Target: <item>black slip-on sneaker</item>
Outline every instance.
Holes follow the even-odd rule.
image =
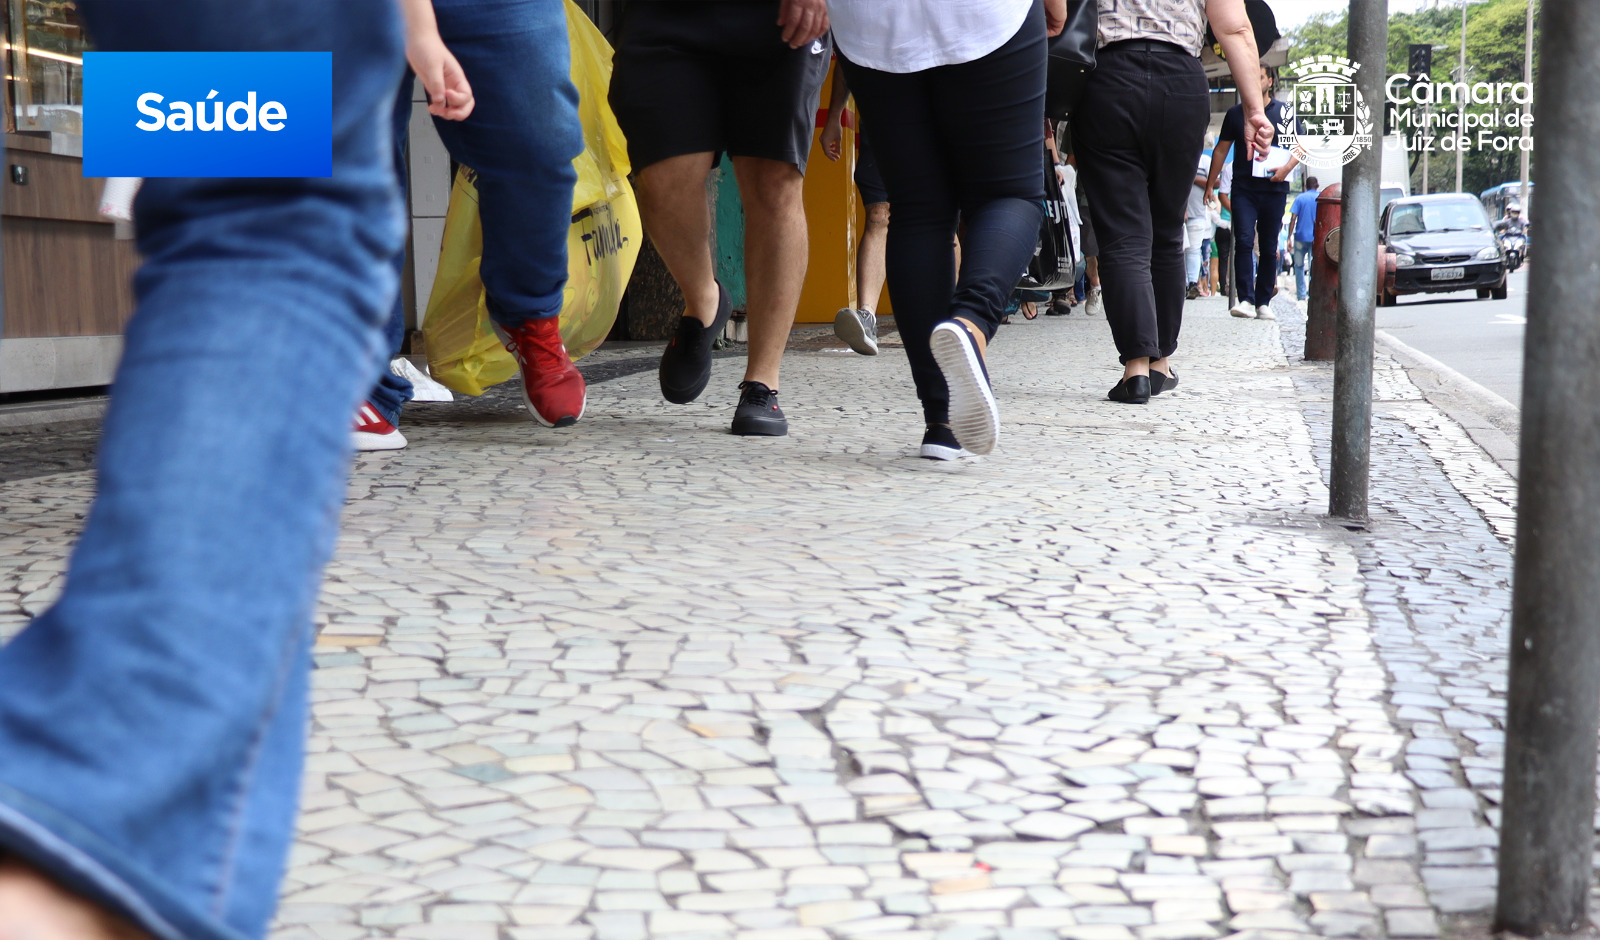
[[[983,356],[973,336],[964,324],[953,319],[935,324],[930,340],[933,355],[945,379],[950,396],[949,407],[950,425],[958,441],[973,454],[988,454],[995,448],[1000,430],[998,408],[992,391]]]
[[[1171,374],[1165,374],[1156,369],[1152,369],[1149,374],[1150,384],[1150,395],[1155,396],[1173,389],[1178,385],[1178,378],[1174,370]]]
[[[974,455],[961,446],[950,426],[946,424],[930,423],[926,427],[920,448],[919,456],[926,459],[941,460],[953,460]]]
[[[718,283],[719,301],[715,320],[711,326],[705,326],[696,318],[685,316],[681,318],[676,333],[664,351],[659,366],[660,387],[664,398],[671,403],[686,404],[694,401],[703,392],[709,381],[712,363],[711,351],[716,338],[722,334],[731,315],[731,299],[727,291]]]
[[[731,431],[734,435],[749,436],[785,436],[788,430],[787,421],[777,402],[778,393],[762,383],[747,381],[740,384],[741,396],[732,422]]]

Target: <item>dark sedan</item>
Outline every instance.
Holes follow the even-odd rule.
[[[1379,304],[1392,307],[1399,295],[1456,291],[1475,289],[1479,298],[1504,299],[1507,295],[1507,266],[1481,202],[1473,194],[1449,193],[1398,198],[1387,205],[1381,217],[1380,230],[1383,246],[1397,257],[1393,289],[1380,289]]]

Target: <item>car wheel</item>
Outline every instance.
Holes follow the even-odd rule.
[[[1391,307],[1396,305],[1398,296],[1386,290],[1380,289],[1378,300],[1378,306],[1383,307]]]
[[[1477,288],[1476,293],[1478,299],[1486,299],[1490,298],[1493,288]]]
[[[1502,280],[1501,284],[1491,289],[1491,295],[1494,300],[1505,300],[1508,296],[1508,284],[1506,280]]]

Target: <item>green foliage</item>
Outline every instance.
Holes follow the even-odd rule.
[[[1522,82],[1527,3],[1538,0],[1489,0],[1471,5],[1468,12],[1467,45],[1468,82]],[[1393,14],[1389,17],[1387,75],[1408,71],[1410,45],[1414,43],[1446,47],[1434,51],[1432,77],[1437,82],[1449,82],[1460,61],[1461,11],[1459,3],[1446,0],[1436,8]],[[1346,12],[1321,13],[1288,33],[1290,62],[1311,55],[1346,55],[1348,16]],[[1505,181],[1516,179],[1520,173],[1519,152],[1469,149],[1464,162],[1463,185],[1468,192],[1478,192]],[[1430,159],[1430,192],[1454,188],[1455,154],[1435,150]],[[1420,191],[1421,164],[1417,160],[1412,185]],[[1485,112],[1494,109],[1486,105],[1468,105],[1468,112]],[[1292,74],[1280,78],[1285,85],[1293,81]],[[1535,56],[1534,75],[1537,80],[1538,64]],[[1539,24],[1536,6],[1535,31]]]

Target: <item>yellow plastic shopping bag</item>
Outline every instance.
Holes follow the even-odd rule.
[[[626,142],[607,101],[613,54],[609,44],[573,0],[566,0],[572,79],[577,88],[585,149],[573,162],[577,174],[568,239],[569,275],[560,316],[561,337],[575,361],[596,349],[609,334],[641,246],[642,224],[630,184]],[[483,245],[477,194],[470,169],[462,167],[454,183],[444,229],[438,271],[422,322],[431,376],[456,392],[475,395],[514,376],[518,367],[490,325],[479,270]]]

